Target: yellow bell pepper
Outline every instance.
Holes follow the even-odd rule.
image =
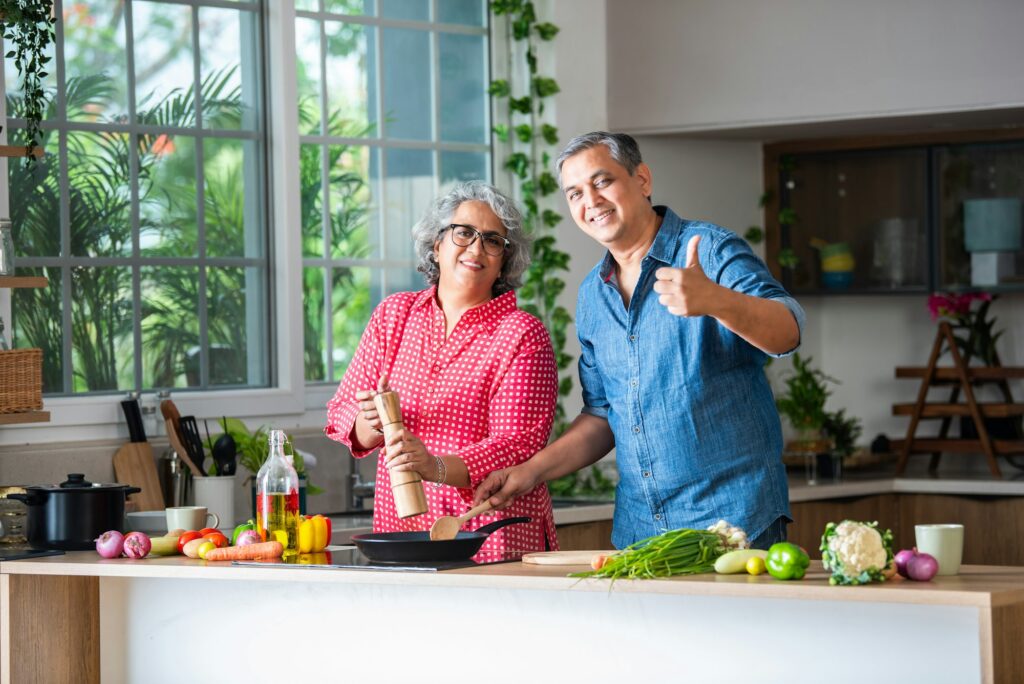
[[[330,521],[325,516],[318,514],[314,516],[307,516],[301,521],[298,532],[298,544],[300,553],[314,553],[323,551],[330,542]]]

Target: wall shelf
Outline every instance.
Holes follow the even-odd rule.
[[[50,418],[50,411],[29,411],[16,413],[0,414],[0,425],[49,422]]]
[[[24,145],[0,145],[0,157],[28,157],[29,155]],[[44,151],[42,147],[34,147],[31,154],[40,160],[44,155]]]
[[[48,278],[41,276],[16,276],[0,275],[0,288],[40,288],[47,287],[48,283]]]

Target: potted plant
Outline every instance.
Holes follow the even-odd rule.
[[[33,150],[41,141],[42,135],[40,127],[47,105],[48,98],[43,88],[43,82],[47,75],[46,66],[51,58],[45,53],[55,40],[55,18],[53,12],[53,0],[0,0],[0,28],[7,47],[5,57],[12,58],[22,81],[23,100],[21,113],[26,122],[25,137],[27,159],[34,160]]]
[[[856,439],[861,435],[861,419],[847,416],[844,408],[832,413],[825,409],[826,402],[831,393],[826,386],[828,382],[839,383],[818,369],[812,367],[812,358],[802,359],[798,353],[793,355],[793,371],[785,380],[786,392],[775,400],[780,414],[784,416],[797,431],[797,438],[786,445],[786,452],[802,455],[814,461],[815,470],[824,478],[840,479],[843,459],[849,457],[855,450]]]
[[[251,485],[253,517],[255,517],[255,499],[256,495],[255,476],[269,455],[268,444],[268,427],[262,426],[251,432],[241,420],[234,418],[225,418],[222,422],[223,431],[230,435],[235,442],[240,465],[248,470],[251,474],[247,481]],[[306,510],[305,498],[307,494],[312,495],[320,494],[322,490],[311,483],[306,470],[303,453],[292,446],[292,440],[289,435],[285,447],[285,453],[292,456],[294,465],[300,481],[300,512],[304,514]]]

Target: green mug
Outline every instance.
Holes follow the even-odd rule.
[[[964,535],[964,526],[960,524],[922,524],[915,525],[916,547],[919,553],[927,553],[935,558],[938,562],[938,575],[956,575],[959,571],[962,559]]]

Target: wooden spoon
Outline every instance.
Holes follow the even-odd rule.
[[[431,540],[450,540],[455,538],[462,525],[474,517],[491,509],[492,507],[489,501],[484,502],[472,508],[464,514],[458,517],[450,516],[443,516],[438,518],[431,526],[429,535]]]

